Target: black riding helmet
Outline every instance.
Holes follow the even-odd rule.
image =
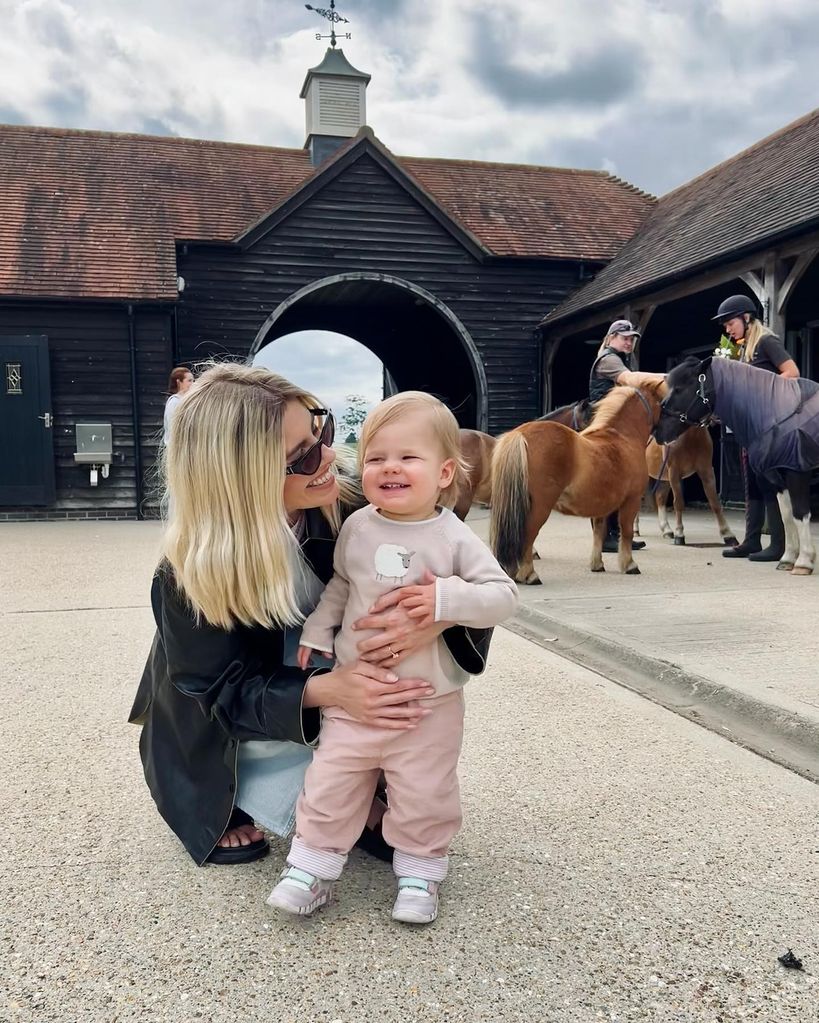
[[[719,322],[723,322],[730,319],[747,313],[754,317],[757,317],[757,308],[755,302],[749,297],[745,295],[733,295],[723,301],[720,305],[715,316],[712,317],[712,321]]]

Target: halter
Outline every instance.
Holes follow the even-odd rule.
[[[661,416],[669,416],[688,426],[696,426],[702,428],[708,426],[714,414],[710,400],[705,391],[706,374],[701,372],[698,376],[698,386],[695,394],[686,409],[681,412],[675,412],[665,407],[670,395],[660,403],[660,410]],[[692,409],[698,401],[702,407],[702,413],[699,418],[692,417]]]

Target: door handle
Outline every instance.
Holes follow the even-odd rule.
[[[44,421],[44,425],[46,429],[51,429],[53,423],[52,414],[49,412],[47,412],[41,415],[37,418]]]

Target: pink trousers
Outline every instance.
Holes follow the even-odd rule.
[[[357,722],[333,707],[324,716],[318,748],[306,773],[304,788],[296,808],[296,833],[299,844],[329,853],[348,854],[367,821],[380,771],[385,773],[389,807],[382,820],[384,838],[393,848],[412,857],[443,858],[462,821],[457,770],[463,730],[464,703],[462,690],[424,702],[432,712],[413,729],[404,731],[380,729]]]

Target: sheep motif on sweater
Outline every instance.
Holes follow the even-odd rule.
[[[392,579],[399,582],[405,578],[409,569],[411,559],[415,552],[409,551],[404,547],[396,544],[380,544],[375,552],[375,568],[377,580]]]
[[[427,570],[435,576],[435,620],[479,628],[491,628],[510,616],[517,606],[518,597],[516,584],[505,574],[486,545],[448,509],[441,509],[433,518],[417,522],[394,521],[384,517],[371,505],[352,514],[340,531],[334,555],[335,574],[326,587],[316,609],[303,626],[301,644],[333,655],[340,664],[352,664],[358,660],[358,644],[376,633],[365,630],[352,630],[353,623],[367,614],[377,599],[399,586],[422,584]],[[435,688],[437,697],[459,689],[469,676],[455,663],[441,638],[413,654],[396,667],[398,677],[427,679]]]

